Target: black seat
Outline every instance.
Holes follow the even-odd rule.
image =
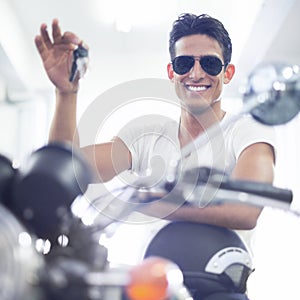
[[[246,246],[238,235],[234,231],[221,227],[198,223],[181,221],[179,222],[171,222],[161,229],[150,242],[146,250],[144,257],[155,256],[159,256],[170,260],[177,264],[184,276],[184,283],[190,291],[195,299],[200,299],[216,293],[222,294],[235,293],[244,294],[246,290],[246,282],[252,270],[252,261]]]

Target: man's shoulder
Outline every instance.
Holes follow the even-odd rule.
[[[266,142],[276,146],[276,132],[274,126],[269,126],[261,123],[256,120],[249,114],[245,114],[237,117],[233,123],[229,125],[226,131],[225,129],[225,135],[232,138],[236,141],[238,140],[241,141],[262,142]]]
[[[269,131],[273,131],[274,129],[274,127],[263,124],[256,120],[249,114],[235,115],[231,113],[226,113],[226,115],[227,119],[232,118],[234,121],[230,123],[228,127],[230,128],[234,128],[253,129],[260,129]]]

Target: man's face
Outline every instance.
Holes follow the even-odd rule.
[[[221,72],[215,76],[210,75],[203,70],[197,58],[194,65],[187,73],[181,75],[177,74],[173,69],[172,63],[168,67],[168,74],[170,79],[174,82],[177,95],[184,105],[192,112],[197,114],[202,112],[213,105],[220,98],[224,83],[228,83],[233,75],[231,76],[225,72],[223,67]],[[200,34],[196,34],[181,38],[175,43],[176,56],[188,55],[200,58],[209,55],[218,57],[224,65],[224,61],[221,48],[217,41],[205,35]],[[232,67],[234,72],[234,67],[230,64],[229,67]]]

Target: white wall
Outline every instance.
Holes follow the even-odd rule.
[[[15,162],[16,166],[34,150],[43,145],[47,140],[47,136],[49,128],[49,113],[50,107],[44,98],[35,96],[30,99],[26,98],[24,101],[20,100],[16,102],[9,103],[5,101],[0,101],[0,153]]]

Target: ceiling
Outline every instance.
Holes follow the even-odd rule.
[[[85,95],[86,103],[93,100],[100,93],[115,85],[129,80],[143,78],[166,78],[166,65],[169,59],[168,54],[168,36],[172,21],[182,12],[192,12],[198,14],[207,13],[221,20],[230,33],[233,44],[233,62],[236,66],[236,76],[226,91],[228,97],[235,97],[239,95],[239,87],[243,78],[259,63],[263,61],[282,61],[295,64],[300,63],[300,40],[296,31],[300,26],[300,19],[298,15],[300,8],[300,0],[229,0],[225,1],[219,0],[153,0],[149,1],[139,0],[112,0],[108,1],[96,0],[25,0],[0,0],[0,84],[1,97],[8,92],[12,99],[20,97],[25,98],[33,94],[47,94],[54,89],[46,78],[41,62],[34,45],[34,36],[39,33],[40,24],[44,22],[50,27],[52,18],[59,18],[63,31],[75,31],[90,47],[90,64],[89,71],[82,83],[82,91]],[[123,25],[123,29],[118,30],[116,25]]]

